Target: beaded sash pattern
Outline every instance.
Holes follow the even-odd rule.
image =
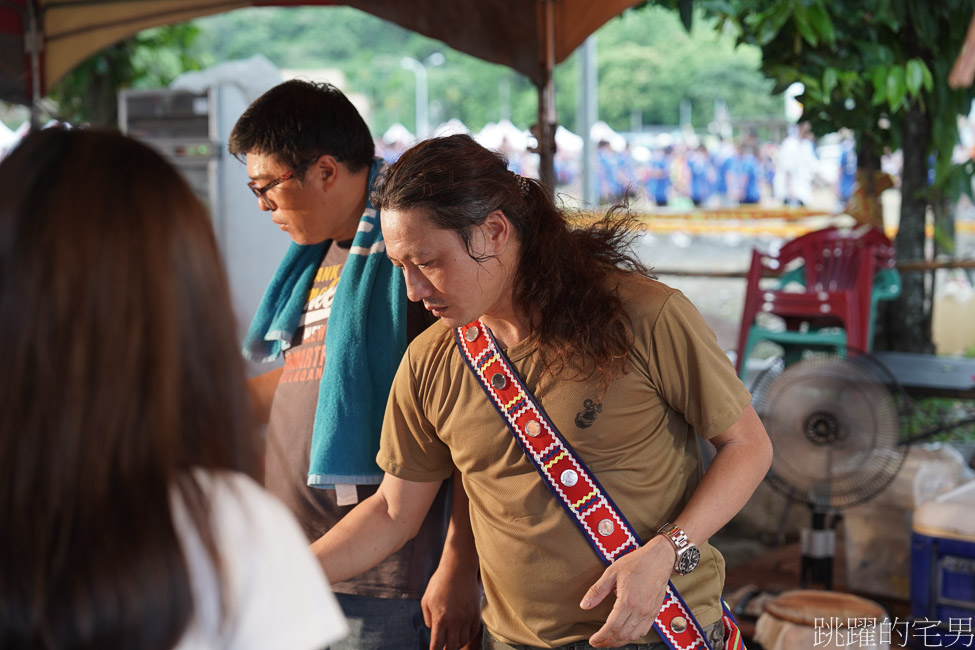
[[[469,368],[546,485],[570,516],[601,560],[608,565],[623,555],[639,548],[641,541],[631,526],[587,467],[576,455],[521,380],[497,345],[492,333],[480,320],[454,330],[455,339]],[[711,649],[696,620],[672,583],[668,582],[666,593],[654,627],[669,648],[676,650]],[[725,650],[745,650],[740,633],[724,602]]]

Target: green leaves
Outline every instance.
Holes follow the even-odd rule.
[[[918,58],[912,58],[902,65],[895,64],[887,66],[877,66],[868,72],[874,91],[872,103],[875,107],[884,104],[892,111],[896,112],[904,108],[909,101],[914,100],[923,101],[923,94],[932,92],[934,88],[933,76],[925,62]]]
[[[907,62],[905,79],[908,87],[908,91],[913,95],[919,95],[922,89],[928,93],[932,92],[934,85],[932,74],[925,62],[918,58],[913,58]]]
[[[814,48],[822,44],[832,46],[836,39],[836,33],[829,15],[825,7],[820,0],[813,1],[808,7],[800,0],[792,4],[793,10],[792,19],[795,27],[805,41]]]
[[[904,119],[910,109],[925,115],[931,140],[929,151],[949,153],[957,138],[956,115],[968,111],[975,89],[949,90],[946,79],[955,56],[961,47],[972,14],[973,0],[858,0],[854,2],[819,0],[696,0],[709,14],[723,19],[740,30],[740,41],[761,45],[763,61],[762,70],[774,81],[775,91],[781,91],[795,81],[802,81],[806,89],[802,97],[805,119],[810,119],[816,132],[821,135],[842,126],[854,129],[857,139],[896,149],[902,145]],[[937,169],[942,163],[943,153],[938,153]],[[937,183],[948,174],[939,172]]]
[[[809,21],[815,30],[825,43],[832,44],[835,42],[836,36],[832,22],[825,8],[821,3],[817,2],[809,7],[807,13]]]
[[[201,68],[200,59],[191,53],[191,47],[201,31],[192,22],[149,29],[112,45],[91,56],[62,78],[49,93],[57,106],[57,118],[71,123],[113,127],[117,125],[117,90],[125,88],[148,88],[165,86],[182,72]]]
[[[764,11],[756,13],[748,13],[744,18],[744,24],[756,32],[754,42],[761,46],[766,45],[775,39],[791,15],[790,3],[780,0]]]
[[[869,76],[874,90],[874,94],[871,103],[874,107],[885,103],[887,96],[887,82],[888,68],[885,66],[878,66],[869,71]]]
[[[901,106],[906,98],[907,90],[905,79],[905,68],[901,66],[896,65],[890,67],[887,72],[885,86],[887,101],[888,105],[892,111],[897,111]]]
[[[837,70],[834,68],[826,68],[823,74],[822,87],[823,93],[826,98],[830,97],[834,88],[836,87],[838,80]]]
[[[809,19],[808,13],[801,3],[797,3],[792,17],[792,21],[796,29],[805,41],[815,48],[819,43],[819,36],[813,25]]]

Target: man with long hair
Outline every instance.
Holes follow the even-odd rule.
[[[720,596],[725,563],[707,540],[741,508],[768,471],[772,447],[745,388],[699,313],[681,293],[653,279],[628,248],[632,238],[626,220],[573,229],[540,184],[507,171],[503,158],[465,135],[424,141],[402,155],[376,189],[373,201],[381,209],[388,256],[405,277],[408,294],[441,320],[411,343],[397,374],[387,407],[379,463],[387,473],[378,491],[312,547],[332,580],[360,573],[410,538],[443,480],[457,466],[466,487],[485,591],[486,649],[614,647],[632,643],[661,644],[656,632],[648,634],[671,579],[711,644],[720,647],[724,634]],[[622,518],[599,520],[595,539],[581,535],[554,495],[581,482],[578,471],[565,471],[549,485],[538,475],[565,456],[549,447],[532,461],[523,442],[556,429],[587,465],[644,545],[632,545],[607,568],[593,550],[622,525]],[[717,452],[705,473],[697,439],[713,442]],[[532,393],[547,414],[526,420]],[[471,355],[468,346],[485,344],[485,352]],[[595,492],[582,495],[576,507],[589,502]],[[477,372],[494,367],[489,381]]]
[[[404,281],[386,258],[379,216],[367,198],[382,166],[367,126],[351,102],[336,87],[292,79],[269,90],[247,109],[230,133],[229,151],[246,162],[251,188],[259,205],[294,240],[268,287],[245,340],[245,355],[258,362],[284,357],[284,365],[251,380],[257,419],[267,423],[266,486],[292,508],[312,542],[330,530],[355,504],[374,493],[383,473],[376,464],[383,410],[392,378],[408,341],[430,323],[420,308],[408,309]],[[375,648],[426,650],[466,643],[478,629],[480,591],[463,490],[455,490],[452,498],[460,525],[453,524],[445,549],[450,481],[445,480],[415,539],[367,574],[333,585],[353,632],[337,649],[368,650]]]

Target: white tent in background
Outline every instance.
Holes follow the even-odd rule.
[[[463,122],[456,118],[452,118],[446,122],[439,125],[433,132],[433,137],[439,137],[458,134],[470,134],[471,131]]]
[[[590,137],[592,142],[597,143],[601,141],[607,141],[614,151],[622,151],[626,145],[626,141],[624,137],[616,132],[605,122],[601,120],[593,124],[590,131]]]
[[[584,140],[582,136],[578,135],[561,125],[558,125],[555,136],[557,151],[565,153],[577,153],[582,151],[584,144]]]
[[[388,128],[382,137],[383,142],[390,144],[398,143],[409,144],[416,140],[415,136],[402,124],[397,122]]]
[[[504,142],[509,150],[523,152],[528,148],[533,137],[528,131],[521,130],[505,118],[497,123],[488,123],[479,133],[475,135],[475,139],[483,146],[490,149],[501,150]]]
[[[483,146],[487,148],[497,150],[501,143],[503,136],[497,123],[493,122],[488,122],[478,133],[474,135],[476,141]]]

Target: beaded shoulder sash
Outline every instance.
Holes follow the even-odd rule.
[[[576,455],[514,370],[487,327],[480,320],[454,330],[455,339],[469,368],[514,437],[547,486],[582,533],[599,558],[607,565],[642,545],[640,538],[582,460]],[[671,650],[687,650],[711,647],[700,626],[672,583],[668,582],[664,600],[653,627]],[[740,633],[727,607],[724,603],[725,650],[745,650]]]

